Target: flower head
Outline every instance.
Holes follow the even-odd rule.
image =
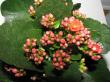
[[[40,5],[43,1],[44,0],[34,0],[35,5]]]
[[[76,19],[72,16],[72,17],[67,18],[66,16],[64,19],[63,21],[62,19],[61,25],[62,27],[68,30],[73,32],[77,32],[81,30],[83,28],[84,28],[83,24],[80,20]]]
[[[41,25],[45,26],[47,28],[51,27],[52,26],[53,26],[55,19],[53,15],[54,14],[48,13],[50,14],[47,14],[43,16],[42,17],[41,21]]]
[[[88,41],[88,46],[94,53],[101,54],[102,52],[102,48],[100,44],[95,42],[91,40]]]
[[[73,16],[81,18],[86,19],[86,15],[82,13],[78,10],[76,10],[72,12]]]
[[[70,61],[70,55],[69,55],[65,52],[62,50],[57,50],[53,55],[52,63],[55,68],[55,69],[60,70],[65,69],[63,68],[67,65],[65,64]]]
[[[55,36],[53,32],[51,31],[46,31],[42,38],[41,37],[40,41],[43,46],[54,44],[55,38]]]
[[[28,10],[28,12],[30,15],[31,16],[35,16],[36,11],[35,10],[33,6],[31,5]]]

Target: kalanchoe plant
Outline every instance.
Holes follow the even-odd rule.
[[[96,21],[91,19],[88,19],[84,14],[80,13],[78,9],[80,6],[80,4],[77,4],[73,5],[72,0],[7,0],[2,6],[3,11],[2,12],[6,17],[6,23],[1,26],[0,29],[0,61],[1,59],[0,66],[0,81],[7,82],[12,82],[10,81],[19,82],[27,82],[27,81],[31,82],[35,81],[50,82],[68,82],[66,81],[73,82],[110,82],[110,77],[109,79],[110,74],[103,60],[104,60],[102,54],[110,50],[109,46],[110,44],[109,37],[110,29],[105,25],[103,25]],[[9,74],[12,77],[8,79],[7,75]],[[18,8],[18,4],[23,5],[19,7]],[[11,16],[16,18],[11,19],[10,15]],[[98,72],[102,71],[103,73],[101,74]],[[103,78],[105,79],[103,80],[99,80]],[[104,76],[107,75],[106,77]],[[6,81],[4,80],[7,79]]]

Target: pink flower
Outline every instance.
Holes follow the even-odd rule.
[[[103,50],[100,44],[93,42],[95,41],[89,40],[88,43],[88,49],[89,47],[92,51],[93,52],[98,54],[102,53]]]
[[[99,55],[102,51],[102,49],[100,45],[98,44],[94,44],[92,47],[92,51],[96,53],[99,53]]]

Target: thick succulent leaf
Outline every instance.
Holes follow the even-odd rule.
[[[82,75],[84,76],[84,79],[81,81],[84,82],[110,82],[110,73],[106,66],[106,64],[104,60],[103,59],[99,61],[93,68],[95,70],[90,71],[86,74]]]
[[[59,20],[55,22],[53,26],[56,30],[57,29],[60,27],[60,21]]]
[[[65,0],[44,0],[44,2],[41,4],[41,6],[40,6],[36,9],[37,13],[36,14],[37,17],[36,16],[37,20],[40,20],[42,15],[48,14],[48,13],[52,13],[55,17],[58,20],[62,19],[63,18],[67,16],[70,16],[71,15],[71,12],[73,7],[73,3],[72,3],[72,0],[66,0],[66,1]],[[68,5],[65,5],[66,2],[68,3]],[[39,22],[39,21],[38,21]],[[39,24],[39,23],[38,24]]]
[[[79,63],[75,62],[73,62],[72,65],[69,66],[69,69],[66,70],[61,77],[62,78],[64,82],[68,82],[66,81],[71,82],[80,82],[81,80],[82,75],[80,71],[79,70]]]
[[[72,0],[68,0],[68,6],[65,6],[65,2],[62,0],[43,0],[45,1],[41,4],[43,5],[38,7],[37,12],[36,18],[38,19],[36,21],[32,20],[30,16],[28,15],[27,10],[29,6],[33,3],[33,0],[6,0],[2,5],[2,13],[4,17],[5,15],[6,21],[1,27],[0,25],[0,60],[1,60],[6,63],[9,64],[22,68],[33,70],[35,70],[36,69],[33,64],[32,64],[25,58],[23,54],[22,47],[27,37],[32,38],[37,38],[39,41],[39,39],[42,35],[42,31],[40,23],[40,17],[45,14],[47,13],[51,13],[55,14],[56,18],[58,18],[59,19],[64,17],[65,16],[69,16],[71,14],[72,6]],[[52,5],[57,4],[54,6]],[[62,15],[63,14],[65,15]]]
[[[76,3],[75,5],[74,3],[73,10],[77,10],[80,9],[81,5],[81,3]]]
[[[75,54],[71,56],[71,60],[74,61],[80,60],[81,58],[81,54]]]
[[[91,30],[92,37],[94,40],[101,43],[103,47],[104,51],[104,53],[108,53],[106,52],[110,51],[110,35],[109,37],[110,33],[110,27],[109,27],[106,25],[102,24],[99,22],[95,20],[89,18],[84,20],[83,20],[85,27],[89,28],[90,32]]]
[[[79,68],[79,64],[75,62],[72,65],[69,66],[69,68],[65,70],[62,71],[56,71],[54,70],[53,73],[50,73],[51,74],[50,77],[47,79],[47,82],[67,82],[68,81],[68,82],[80,82],[81,81],[81,76],[83,75],[80,72],[78,69]],[[47,67],[48,68],[47,70],[51,70],[52,71],[52,68],[49,67]],[[49,73],[48,73],[49,74]],[[45,82],[45,81],[44,82]]]

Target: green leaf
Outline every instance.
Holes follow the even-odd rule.
[[[101,43],[103,47],[104,50],[103,53],[108,53],[106,52],[110,51],[110,35],[109,37],[110,33],[110,27],[109,27],[106,25],[102,24],[99,22],[95,20],[89,18],[84,20],[83,19],[84,26],[88,28],[91,32],[92,36],[92,39],[96,41]]]
[[[39,40],[41,37],[43,33],[42,28],[41,30],[42,26],[40,24],[40,20],[42,15],[49,13],[51,13],[55,15],[56,19],[61,19],[66,16],[70,16],[73,4],[72,6],[72,0],[68,0],[68,6],[65,6],[64,2],[61,0],[44,0],[42,4],[37,9],[36,20],[31,19],[31,18],[27,12],[29,6],[32,5],[33,1],[31,0],[7,0],[2,4],[1,8],[3,16],[5,16],[6,20],[6,22],[1,26],[0,27],[0,60],[1,60],[6,63],[12,65],[17,66],[15,67],[22,68],[32,70],[36,70],[36,67],[30,62],[26,59],[23,52],[22,47],[25,42],[26,38],[37,38],[39,42]],[[39,70],[37,69],[37,71],[41,71]],[[57,5],[54,5],[55,4]]]
[[[73,54],[75,55],[71,55],[71,59],[72,61],[76,61],[81,59],[81,54]]]
[[[52,76],[52,72],[54,68],[53,67],[51,62],[47,61],[46,60],[46,65],[44,67],[44,72],[45,72],[47,76]]]
[[[86,79],[86,81],[83,81],[83,82],[110,82],[110,77],[109,77],[110,76],[110,73],[109,70],[107,68],[106,62],[104,61],[104,59],[101,60],[99,60],[98,64],[95,65],[95,70],[92,71],[90,71],[87,73],[88,76],[84,77],[84,79]],[[89,78],[88,77],[89,76]],[[88,78],[88,79],[87,78]]]
[[[73,11],[76,10],[77,10],[81,7],[81,3],[77,3],[73,5]]]
[[[36,20],[39,25],[39,22],[43,14],[44,15],[50,13],[52,13],[55,17],[56,20],[59,20],[64,18],[65,17],[71,16],[71,13],[73,6],[72,0],[67,0],[68,4],[68,6],[65,5],[65,1],[63,0],[44,0],[42,4],[36,9],[37,12],[36,17],[37,19]]]
[[[76,62],[72,63],[69,67],[70,68],[66,70],[61,77],[61,78],[63,81],[61,82],[68,82],[66,81],[71,82],[80,82],[81,81],[81,77],[82,75],[79,70],[78,67],[79,69],[79,64]]]
[[[57,21],[56,20],[53,26],[56,30],[57,29],[60,27],[60,20]]]
[[[68,69],[63,71],[57,71],[53,72],[57,74],[55,76],[53,73],[53,76],[52,74],[50,78],[48,78],[47,82],[80,82],[81,80],[81,75],[82,75],[79,71],[78,69],[79,65],[79,64],[75,62],[71,65],[70,65]]]

